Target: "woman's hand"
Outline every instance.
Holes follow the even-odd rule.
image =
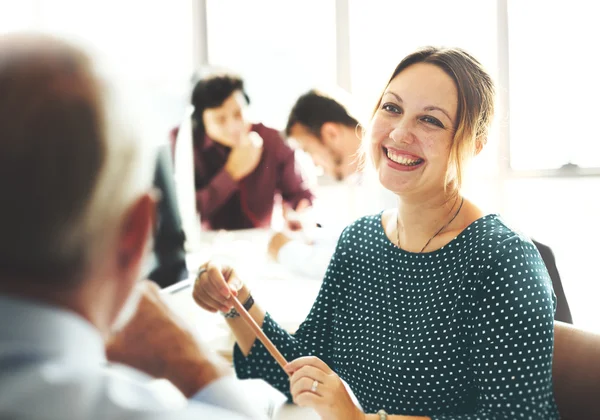
[[[204,309],[213,313],[219,311],[228,312],[233,305],[232,296],[239,296],[240,299],[245,299],[244,286],[242,282],[231,267],[224,266],[223,268],[210,262],[208,262],[200,267],[200,273],[197,277],[194,286],[193,297],[197,304]]]
[[[341,379],[323,361],[316,357],[309,356],[296,359],[286,366],[286,370],[290,376],[290,390],[294,401],[297,405],[311,407],[316,410],[323,420],[363,420],[366,416],[354,403]]]

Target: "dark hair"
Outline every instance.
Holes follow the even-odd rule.
[[[333,122],[342,124],[349,127],[354,128],[358,125],[358,121],[350,115],[342,105],[333,99],[322,94],[315,90],[311,90],[303,95],[297,100],[290,113],[286,127],[286,135],[289,136],[292,129],[295,124],[300,124],[310,131],[314,135],[319,139],[321,136],[321,129],[323,125],[328,122]]]
[[[242,79],[231,75],[219,75],[212,76],[199,80],[194,87],[191,98],[191,103],[194,107],[193,118],[196,124],[196,130],[203,134],[204,130],[203,121],[202,117],[205,110],[208,109],[220,107],[234,92],[239,91],[243,94],[247,104],[250,104],[250,100],[244,89],[244,83]]]

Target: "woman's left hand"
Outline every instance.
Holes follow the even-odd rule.
[[[297,405],[311,407],[316,410],[323,420],[362,420],[366,417],[357,405],[353,402],[345,386],[340,377],[327,366],[323,361],[316,357],[309,356],[296,359],[287,365],[285,369],[290,375],[290,390],[294,401]]]

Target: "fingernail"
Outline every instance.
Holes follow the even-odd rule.
[[[231,289],[232,290],[237,292],[240,288],[241,290],[242,285],[241,280],[240,282],[239,278],[235,277],[229,284]]]

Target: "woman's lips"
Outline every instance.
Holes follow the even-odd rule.
[[[399,170],[408,171],[414,170],[418,168],[424,164],[424,159],[412,154],[396,149],[384,147],[382,149],[387,159],[389,165],[394,168]]]

